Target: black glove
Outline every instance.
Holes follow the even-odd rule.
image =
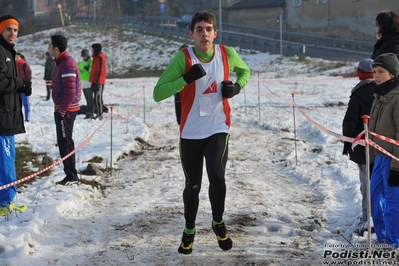
[[[26,96],[30,96],[32,93],[32,86],[31,88],[32,83],[31,81],[24,79],[23,80],[23,84],[21,88],[20,87],[20,92],[25,94]]]
[[[344,146],[342,155],[349,155],[350,153],[351,148],[352,144],[349,142],[344,142]]]
[[[91,66],[87,65],[83,67],[85,68],[84,69],[88,71],[89,71],[90,67]]]
[[[194,64],[187,73],[183,75],[183,79],[185,80],[187,84],[189,84],[198,79],[199,79],[207,74],[201,64]]]
[[[241,91],[241,86],[237,83],[233,84],[231,81],[227,80],[228,81],[222,81],[222,93],[223,97],[227,98],[231,98],[237,94]]]
[[[97,83],[92,83],[91,85],[91,89],[94,93],[95,92],[99,91],[99,86],[101,86]]]
[[[394,187],[395,187],[399,186],[399,172],[396,171],[391,169],[389,175],[388,182],[389,186]]]

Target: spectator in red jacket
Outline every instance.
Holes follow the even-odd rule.
[[[32,72],[30,67],[26,61],[26,59],[24,55],[20,53],[16,53],[15,60],[16,60],[17,72],[19,78],[31,81],[32,79]],[[23,101],[24,110],[25,122],[29,122],[30,118],[30,104],[29,97],[25,93],[21,93],[22,103]]]
[[[92,51],[93,59],[92,68],[90,76],[91,88],[95,94],[94,99],[94,108],[97,115],[93,119],[98,118],[100,121],[103,117],[104,107],[103,100],[103,96],[104,86],[106,78],[106,56],[102,51],[102,47],[100,43],[94,43],[92,46]]]

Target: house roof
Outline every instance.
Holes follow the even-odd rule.
[[[261,8],[267,8],[280,7],[284,7],[285,5],[285,0],[240,0],[238,1],[233,3],[229,6],[224,9],[229,10],[249,9]]]

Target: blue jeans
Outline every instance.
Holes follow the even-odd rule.
[[[25,121],[29,121],[30,119],[30,106],[29,97],[27,96],[23,93],[21,93],[22,100],[24,108],[24,113]]]
[[[371,209],[371,213],[376,234],[379,242],[384,242],[384,239],[387,244],[393,244],[399,247],[399,228],[398,224],[399,218],[399,187],[391,187],[388,183],[389,174],[391,169],[391,158],[379,155],[377,155],[374,162],[374,166],[371,179],[370,187]]]
[[[17,181],[16,175],[15,164],[15,144],[13,135],[9,136],[0,135],[0,186],[1,186]],[[9,203],[12,202],[16,194],[16,185],[0,190],[0,206],[4,207],[8,207]]]

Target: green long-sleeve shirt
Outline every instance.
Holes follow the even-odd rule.
[[[78,68],[80,71],[80,77],[82,81],[89,81],[92,64],[92,58],[91,58],[86,61],[80,61],[78,64]]]
[[[167,67],[162,74],[155,87],[153,93],[153,97],[156,102],[163,100],[168,98],[176,93],[180,92],[187,84],[183,78],[185,71],[186,65],[185,54],[180,50],[173,58]],[[236,73],[237,77],[237,83],[239,83],[242,89],[246,85],[250,76],[250,70],[248,66],[242,60],[234,49],[226,46],[226,50],[228,57],[229,70]],[[198,50],[194,48],[195,53],[201,61],[208,62],[213,58],[214,48],[208,53],[203,53]]]

